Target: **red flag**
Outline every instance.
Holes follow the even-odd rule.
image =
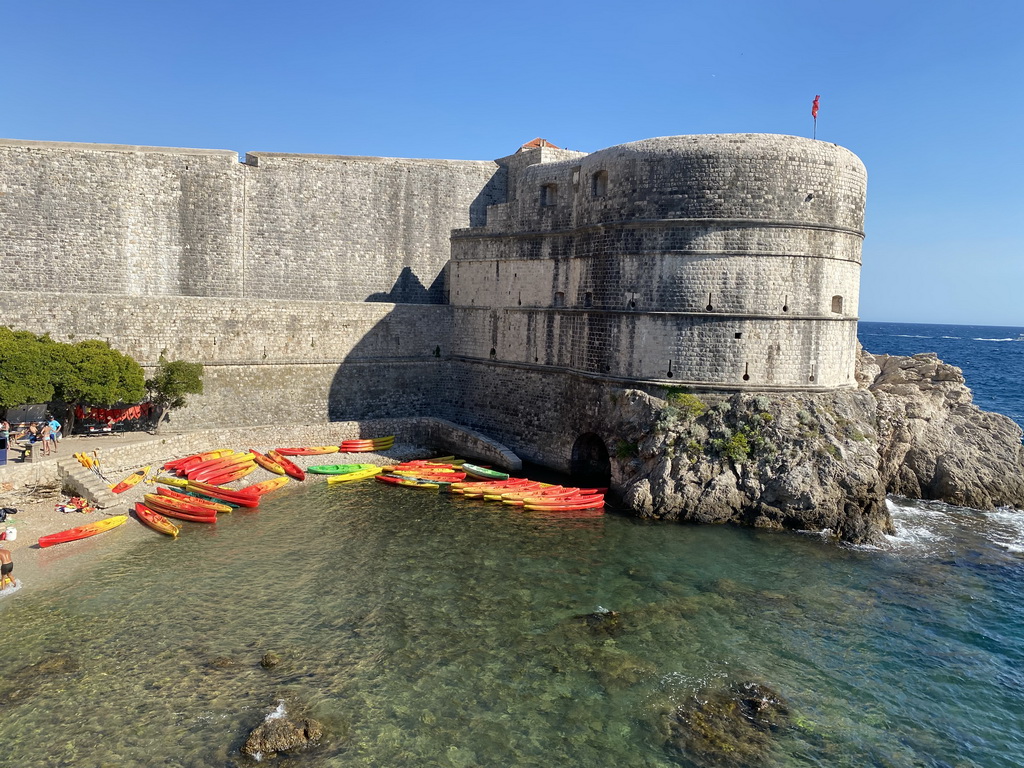
[[[819,107],[819,103],[820,95],[816,95],[813,101],[812,106],[811,113],[813,118],[816,119],[818,115]]]

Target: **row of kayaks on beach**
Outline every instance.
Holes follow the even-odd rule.
[[[143,481],[160,485],[133,506],[138,520],[160,533],[176,537],[182,528],[174,521],[208,524],[216,523],[217,516],[237,508],[256,509],[262,497],[288,483],[290,479],[305,480],[306,473],[326,475],[328,484],[351,483],[372,478],[384,484],[421,490],[444,490],[467,499],[491,501],[533,512],[571,513],[575,516],[597,516],[603,514],[605,489],[564,486],[512,477],[508,474],[449,456],[436,459],[408,461],[388,466],[360,463],[312,465],[303,470],[287,456],[313,456],[341,452],[382,451],[393,446],[394,436],[343,442],[338,446],[303,448],[280,448],[261,453],[253,449],[243,452],[223,448],[167,461],[162,468],[166,473],[149,477],[151,466],[143,467],[110,488],[119,494]],[[116,515],[85,525],[39,538],[40,548],[92,536],[115,528],[128,520],[128,515]],[[226,486],[245,477],[260,467],[278,476],[236,489]]]

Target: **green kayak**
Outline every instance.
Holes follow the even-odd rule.
[[[339,475],[346,474],[366,469],[374,468],[377,465],[369,464],[340,464],[336,465],[318,465],[307,467],[306,472],[317,474],[334,475]]]
[[[468,463],[463,463],[461,468],[468,474],[478,478],[497,480],[505,480],[509,479],[509,474],[481,467]]]

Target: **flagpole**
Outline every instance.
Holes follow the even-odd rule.
[[[813,126],[812,139],[816,139],[816,117],[814,117],[813,120]]]

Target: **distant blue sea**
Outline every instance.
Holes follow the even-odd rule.
[[[1024,428],[1024,327],[950,325],[861,322],[857,333],[865,349],[874,354],[909,355],[934,351],[944,362],[960,367],[974,395],[974,403],[984,410],[997,412],[1009,416]]]

